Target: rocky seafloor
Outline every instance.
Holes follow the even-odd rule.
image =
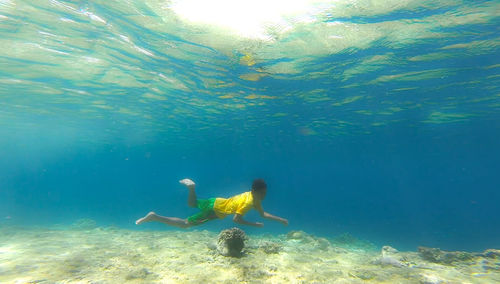
[[[222,256],[215,247],[218,233],[206,231],[137,231],[114,228],[87,228],[79,226],[68,229],[0,227],[0,283],[427,283],[500,283],[500,250],[491,249],[480,253],[458,252],[448,252],[435,248],[421,248],[413,252],[403,252],[389,246],[378,248],[345,235],[332,239],[317,237],[301,231],[293,231],[283,235],[248,235],[241,257]]]

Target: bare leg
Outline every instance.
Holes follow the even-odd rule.
[[[193,226],[186,220],[188,219],[183,219],[175,217],[169,217],[161,216],[153,212],[149,212],[146,216],[137,220],[136,223],[138,225],[147,222],[155,221],[160,222],[165,224],[182,228],[187,228]],[[195,191],[195,184],[192,180],[188,179],[183,179],[179,181],[179,182],[187,187],[189,191],[188,200],[188,206],[197,208],[197,197]]]
[[[189,191],[188,198],[188,206],[191,207],[196,208],[197,206],[197,198],[195,190],[195,184],[192,180],[188,179],[182,179],[184,180],[180,180],[179,182],[187,187]]]
[[[183,219],[175,217],[166,217],[158,215],[154,212],[149,212],[146,216],[137,220],[136,223],[138,225],[146,222],[150,222],[154,221],[163,223],[169,225],[181,228],[188,228],[192,226],[187,220],[188,219]]]

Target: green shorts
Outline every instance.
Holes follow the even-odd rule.
[[[197,202],[197,207],[201,211],[187,218],[188,222],[193,225],[199,225],[204,223],[210,220],[216,219],[218,217],[213,209],[216,198],[212,198],[208,199],[198,199]]]

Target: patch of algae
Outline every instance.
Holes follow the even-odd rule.
[[[400,252],[385,245],[381,251],[374,251],[373,246],[363,243],[349,235],[342,235],[330,239],[314,236],[301,231],[292,231],[285,235],[250,235],[242,257],[236,258],[221,256],[215,250],[217,232],[201,231],[136,231],[88,226],[82,228],[73,226],[65,229],[0,227],[0,283],[367,283],[497,283],[500,279],[500,250],[488,250],[480,254],[467,254],[468,258],[456,258],[457,262],[439,263],[439,257],[451,255],[438,249],[422,249],[418,252]]]

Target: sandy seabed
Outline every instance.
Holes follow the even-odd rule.
[[[402,252],[390,247],[376,249],[345,237],[336,241],[314,236],[301,231],[293,231],[284,235],[249,235],[243,255],[238,258],[221,256],[214,247],[218,233],[206,231],[137,231],[114,228],[73,229],[0,227],[0,283],[427,283],[500,283],[500,251],[494,249],[479,253],[445,252],[435,249],[424,250],[416,252]]]

